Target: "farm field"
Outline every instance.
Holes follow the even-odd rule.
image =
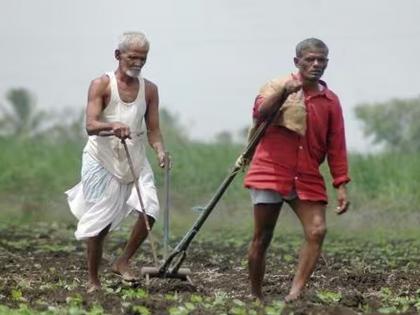
[[[106,247],[102,269],[103,290],[99,293],[85,294],[85,250],[82,244],[73,239],[73,226],[39,224],[28,226],[7,226],[0,229],[0,314],[225,314],[420,314],[420,238],[408,234],[399,238],[394,236],[351,237],[334,234],[327,237],[322,257],[302,299],[290,304],[284,304],[283,300],[290,286],[300,241],[300,233],[290,232],[276,234],[267,257],[267,271],[264,284],[265,305],[258,304],[249,297],[246,254],[249,236],[220,230],[216,233],[206,231],[203,236],[193,242],[184,265],[192,270],[192,283],[171,279],[153,279],[147,287],[143,278],[134,283],[125,282],[110,273],[110,264],[123,245],[128,229],[124,228],[110,236]],[[152,266],[150,247],[145,243],[133,264],[134,270],[139,273],[142,265]]]
[[[143,280],[133,284],[127,283],[110,273],[110,265],[121,250],[129,234],[132,217],[128,217],[121,230],[111,234],[105,243],[106,247],[101,273],[104,289],[100,293],[87,295],[85,285],[86,272],[85,245],[74,238],[75,220],[71,215],[65,200],[64,192],[78,182],[80,175],[80,153],[83,147],[83,142],[54,143],[46,140],[34,143],[9,141],[6,137],[0,141],[3,150],[0,160],[0,314],[286,314],[420,314],[420,221],[418,184],[420,171],[417,154],[387,153],[372,155],[350,154],[350,166],[352,181],[348,188],[352,205],[348,214],[338,217],[332,213],[336,198],[325,167],[323,168],[330,197],[330,206],[328,210],[328,232],[323,250],[323,255],[302,299],[292,304],[284,305],[283,300],[290,287],[301,241],[301,233],[297,219],[284,207],[267,259],[267,271],[264,285],[265,305],[257,304],[250,298],[247,267],[247,249],[252,233],[252,211],[248,193],[242,186],[243,172],[237,176],[191,245],[184,266],[191,268],[193,284],[174,280],[154,279],[147,288]],[[241,150],[242,145],[225,143],[199,143],[183,141],[168,145],[174,164],[171,176],[171,247],[185,234],[198,214],[192,208],[206,203],[226,175]],[[152,264],[150,247],[147,242],[141,248],[133,264],[135,272]],[[157,188],[163,205],[163,171],[159,169],[152,155],[150,160],[155,172]],[[162,240],[162,220],[158,220],[155,230],[157,239]]]

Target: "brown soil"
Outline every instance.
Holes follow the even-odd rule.
[[[193,284],[175,279],[153,279],[146,289],[144,280],[132,284],[124,282],[110,272],[110,264],[123,244],[121,239],[108,240],[101,272],[103,285],[108,289],[89,295],[85,293],[86,268],[84,246],[73,239],[66,229],[61,235],[60,228],[55,227],[41,232],[11,228],[0,230],[0,305],[16,308],[22,303],[28,304],[30,308],[42,311],[51,306],[59,308],[69,306],[69,297],[80,295],[82,307],[88,309],[95,304],[100,304],[107,314],[132,314],[136,312],[130,306],[136,304],[145,306],[154,314],[169,314],[168,308],[175,306],[181,301],[189,301],[192,295],[212,297],[222,294],[228,297],[225,308],[219,308],[215,314],[222,310],[226,313],[230,313],[232,300],[237,299],[249,305],[254,305],[249,293],[246,258],[247,248],[247,239],[238,244],[226,242],[222,244],[212,241],[194,241],[188,252],[188,256],[183,267],[189,267],[192,271]],[[366,313],[373,314],[383,306],[383,296],[379,293],[385,288],[401,296],[420,296],[420,274],[419,269],[420,259],[398,257],[389,264],[390,259],[376,254],[369,256],[364,250],[374,246],[368,242],[351,252],[344,250],[328,251],[328,244],[302,299],[283,308],[283,314],[355,314]],[[264,290],[266,306],[285,297],[290,287],[296,262],[297,239],[274,240],[268,254]],[[133,269],[139,274],[141,266],[151,265],[150,248],[146,243],[133,263]],[[122,298],[121,289],[142,288],[148,291],[148,298],[128,299]],[[330,303],[319,297],[319,291],[341,292],[341,297],[338,302]],[[190,314],[213,314],[212,309],[196,308]],[[401,313],[408,314],[417,314],[415,306],[411,305]],[[21,290],[22,298],[14,296],[13,290]],[[178,302],[174,302],[165,296],[175,294]],[[398,247],[398,243],[392,245]]]

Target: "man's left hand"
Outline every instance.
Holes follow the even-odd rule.
[[[338,205],[335,211],[339,215],[345,213],[350,205],[350,203],[347,198],[347,190],[345,185],[343,184],[337,188],[337,197]]]
[[[166,157],[166,155],[164,151],[159,151],[157,152],[157,156],[158,162],[160,167],[163,168],[165,167]],[[168,158],[168,164],[169,162],[169,156]]]

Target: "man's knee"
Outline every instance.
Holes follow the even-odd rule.
[[[325,224],[318,224],[311,227],[310,227],[306,233],[306,237],[308,241],[310,241],[320,243],[322,242],[327,232],[327,229]]]
[[[145,225],[145,218],[144,214],[139,212],[137,220],[139,224],[144,225]],[[152,228],[155,222],[155,220],[152,216],[148,215],[146,215],[148,223],[150,228]]]
[[[253,247],[255,247],[259,249],[260,250],[265,251],[268,247],[270,243],[273,236],[273,231],[264,231],[254,236],[253,241]]]
[[[148,220],[149,224],[150,227],[152,228],[155,222],[155,219],[151,216],[147,215]]]
[[[109,231],[111,226],[111,224],[110,224],[107,226],[96,236],[97,240],[101,241],[105,238]]]

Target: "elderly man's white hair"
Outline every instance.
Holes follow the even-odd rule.
[[[147,49],[149,49],[149,42],[144,33],[140,32],[126,32],[121,35],[118,45],[118,50],[122,51],[126,51],[130,47],[134,46],[143,47]]]

